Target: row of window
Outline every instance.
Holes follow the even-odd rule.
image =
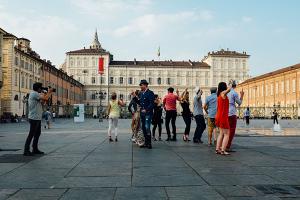
[[[98,66],[98,58],[92,57],[91,60],[87,57],[83,57],[85,58],[81,58],[73,59],[75,58],[70,58],[70,66],[72,67],[76,66],[79,67],[83,66],[86,67],[90,65],[92,66],[96,66],[94,67]],[[104,61],[105,63],[105,58]]]
[[[266,84],[264,88],[264,85],[255,87],[249,89],[249,97],[251,98],[260,97],[258,96],[263,97],[264,95],[264,91],[266,96],[270,95],[273,96],[275,92],[275,95],[287,93],[287,94],[296,92],[296,81],[294,78],[292,81],[291,91],[290,88],[290,82],[288,79],[285,83],[284,81],[278,82],[275,83],[275,87],[274,89],[274,84],[269,84],[271,85]],[[300,81],[299,83],[299,91],[300,89]]]
[[[15,65],[18,66],[19,66],[25,69],[33,72],[37,74],[41,74],[41,68],[40,68],[36,66],[34,66],[35,64],[27,62],[26,60],[24,61],[23,59],[19,59],[19,57],[15,57]]]
[[[33,81],[40,81],[39,80],[38,78],[34,78],[36,79],[34,80],[30,77],[24,75],[20,75],[21,79],[19,80],[19,75],[17,74],[15,74],[14,81],[14,86],[19,86],[19,82],[20,80],[20,87],[26,89],[32,89]]]
[[[209,75],[209,71],[193,71],[195,72],[189,71],[153,71],[148,71],[147,69],[146,74],[146,76],[153,76],[157,77],[162,76],[174,76],[181,77],[188,76],[190,77],[194,75],[195,76],[200,77],[200,76],[204,77],[208,77]],[[145,76],[145,70],[110,70],[109,73],[110,76]],[[99,72],[95,69],[89,69],[91,70],[85,69],[70,69],[69,72],[70,74],[77,75],[97,75],[98,73]]]
[[[185,84],[189,85],[192,84],[192,79],[182,79],[178,78],[174,79],[170,78],[164,78],[158,77],[160,78],[155,78],[149,77],[147,80],[150,85],[153,84],[161,85],[164,84],[170,85],[175,84],[179,85],[181,84]],[[106,84],[105,77],[102,77],[97,79],[97,77],[92,77],[90,78],[90,82],[85,82],[88,81],[85,77],[82,77],[78,76],[77,79],[79,82],[83,82],[85,84],[99,84],[101,79],[101,84]],[[123,85],[121,84],[126,84],[126,78],[122,77],[117,77],[119,78],[114,77],[110,77],[109,80],[109,84],[113,85],[114,84],[118,84]],[[200,85],[209,85],[209,78],[207,77],[200,79],[195,79],[195,84]],[[139,83],[140,79],[132,78],[134,77],[130,77],[128,78],[127,79],[127,84],[130,85],[134,85]]]

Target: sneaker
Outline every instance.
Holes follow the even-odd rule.
[[[115,139],[115,142],[118,142],[117,136]]]
[[[112,138],[110,136],[109,138],[109,142],[113,142]]]

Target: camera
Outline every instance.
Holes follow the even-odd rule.
[[[49,91],[47,90],[51,88],[51,86],[47,86],[49,87],[43,87],[41,88],[44,93],[47,93]],[[56,89],[54,88],[53,87],[52,92],[56,92]]]

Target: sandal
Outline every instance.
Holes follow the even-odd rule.
[[[187,139],[185,133],[183,136],[183,141],[185,141],[186,143]]]
[[[217,154],[221,154],[221,151],[219,150],[215,150],[216,155]]]
[[[226,151],[221,151],[221,155],[226,155],[224,156],[229,155],[231,154]]]

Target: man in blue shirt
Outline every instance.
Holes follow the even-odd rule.
[[[141,120],[142,125],[142,129],[145,139],[145,145],[141,147],[152,149],[151,140],[151,123],[153,114],[154,104],[154,95],[153,91],[149,90],[148,87],[148,82],[145,80],[141,80],[140,85],[141,91],[139,99],[140,99]]]
[[[216,132],[215,117],[217,110],[217,93],[216,95],[217,88],[215,87],[213,87],[209,90],[211,91],[211,95],[206,98],[204,106],[204,109],[208,115],[208,143],[211,147],[212,143],[212,135],[214,132],[214,144],[216,144]]]
[[[240,99],[238,94],[235,90],[235,89],[237,85],[235,81],[232,81],[231,85],[232,85],[231,91],[227,94],[227,96],[229,100],[229,123],[230,127],[229,140],[227,146],[227,151],[229,152],[233,150],[231,150],[231,146],[235,133],[236,129],[237,119],[236,113],[237,113],[236,107],[236,103],[239,107],[242,103],[244,94],[243,89],[240,93]]]

